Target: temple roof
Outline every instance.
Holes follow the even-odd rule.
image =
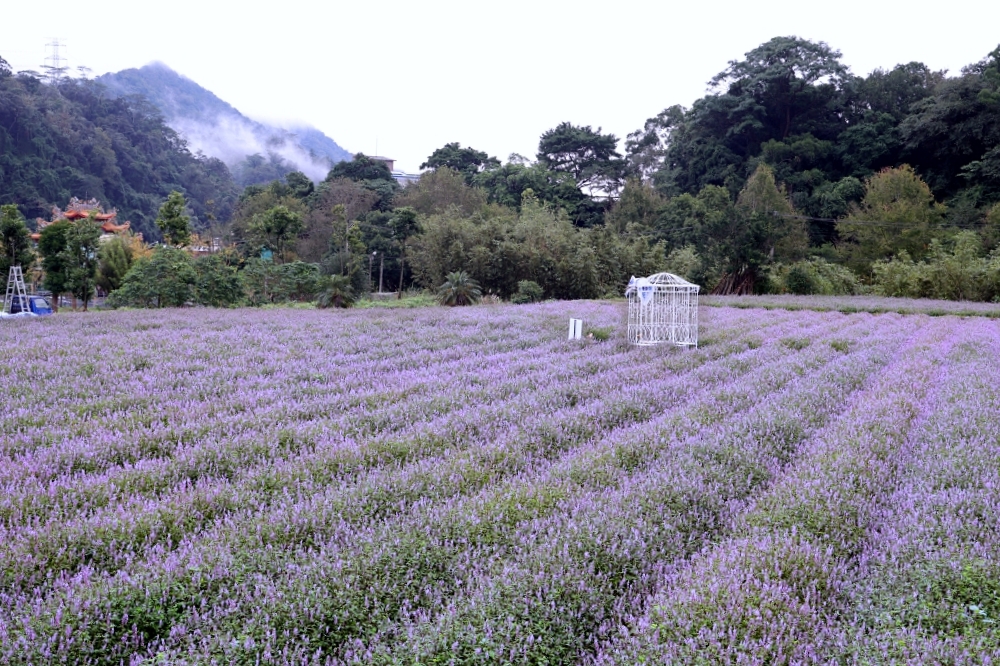
[[[96,221],[101,222],[101,230],[105,233],[119,233],[130,228],[130,222],[126,221],[122,224],[115,224],[114,220],[117,215],[117,210],[113,208],[106,212],[95,197],[84,201],[73,196],[64,212],[57,206],[53,206],[50,220],[36,219],[37,227],[39,231],[50,224],[64,219],[71,221],[90,218],[92,214]],[[32,234],[32,238],[37,240],[38,233]]]

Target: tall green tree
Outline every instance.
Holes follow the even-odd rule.
[[[589,126],[576,126],[564,121],[556,127],[543,133],[539,142],[537,160],[549,170],[571,174],[580,189],[589,194],[616,195],[624,184],[626,173],[626,162],[617,151],[618,139],[612,134],[602,134],[600,127],[594,130]]]
[[[911,258],[919,260],[926,254],[933,239],[941,234],[946,208],[936,201],[931,189],[908,164],[898,168],[886,169],[868,179],[865,184],[865,194],[860,204],[853,206],[849,215],[836,224],[842,241],[841,251],[849,267],[862,277],[870,276],[872,264],[879,259],[887,259],[905,250]]]
[[[422,215],[430,215],[444,212],[448,208],[452,206],[458,207],[464,214],[470,215],[482,208],[487,202],[487,194],[482,188],[470,186],[461,173],[447,166],[441,166],[433,171],[424,173],[417,182],[409,185],[401,191],[394,202],[397,208],[410,207]]]
[[[645,130],[635,134],[635,146],[629,149],[639,159],[646,148],[663,156],[652,179],[665,195],[698,192],[707,185],[725,186],[734,197],[741,189],[766,144],[781,152],[792,168],[784,170],[773,157],[765,159],[779,173],[779,179],[790,183],[790,171],[813,171],[812,176],[800,179],[806,195],[821,182],[841,178],[840,172],[822,178],[827,171],[839,168],[832,144],[852,122],[847,93],[856,81],[839,61],[841,53],[820,42],[816,43],[796,37],[776,37],[746,53],[743,60],[734,60],[709,82],[713,93],[696,101],[688,111],[667,110]],[[803,196],[793,187],[789,193],[797,202]],[[658,134],[666,136],[666,144],[660,148]]]
[[[82,304],[84,312],[88,310],[88,305],[94,294],[97,270],[99,262],[98,253],[101,228],[92,215],[89,219],[81,219],[72,224],[66,233],[66,243],[61,253],[61,262],[66,272],[66,288]]]
[[[491,157],[485,152],[469,147],[462,148],[460,143],[453,142],[435,150],[419,168],[424,169],[432,169],[436,170],[445,167],[453,170],[463,175],[466,184],[472,185],[475,175],[487,169],[500,167],[500,161],[495,157]]]
[[[710,86],[741,102],[730,110],[731,119],[739,121],[732,129],[733,133],[746,135],[750,148],[768,139],[784,139],[794,134],[809,132],[822,138],[837,109],[828,105],[848,79],[848,69],[840,63],[841,53],[822,42],[813,42],[793,36],[774,38],[745,54],[745,59],[730,61],[728,67],[711,79]]]
[[[67,246],[69,234],[73,224],[65,219],[46,226],[41,232],[38,244],[43,271],[43,286],[53,293],[53,308],[58,311],[59,295],[69,290],[69,259],[64,251]]]
[[[808,230],[803,219],[797,215],[786,194],[776,183],[773,170],[766,164],[760,164],[748,180],[737,201],[738,206],[747,212],[751,217],[751,223],[760,229],[758,236],[763,245],[760,249],[771,261],[787,263],[798,261],[804,258],[809,246]]]
[[[298,235],[304,228],[302,216],[283,205],[279,205],[253,217],[249,226],[249,230],[254,240],[271,249],[274,253],[276,263],[282,263],[288,259],[287,253],[293,245]]]
[[[132,257],[129,247],[121,237],[117,236],[101,244],[97,254],[99,260],[96,279],[96,285],[109,294],[119,288],[132,264]]]
[[[293,195],[301,199],[305,199],[314,192],[315,186],[311,179],[301,172],[297,171],[289,172],[285,177],[285,182],[290,189]]]
[[[902,158],[914,167],[937,195],[944,198],[956,195],[965,188],[977,187],[985,205],[1000,200],[1000,125],[997,121],[1000,105],[994,98],[994,93],[1000,100],[1000,47],[984,60],[964,69],[961,76],[944,80],[935,90],[935,94],[912,105],[911,112],[899,126],[903,146]]]
[[[353,160],[336,163],[327,176],[326,181],[331,181],[341,178],[345,178],[358,182],[367,189],[377,195],[375,206],[380,211],[391,211],[393,199],[400,188],[386,164],[378,160],[373,159],[361,153],[357,153]]]
[[[190,217],[185,214],[186,202],[182,194],[177,191],[172,191],[160,208],[156,223],[168,244],[177,247],[182,247],[189,244],[191,231],[190,226]]]
[[[0,277],[5,285],[11,266],[21,266],[24,271],[28,270],[34,260],[34,253],[31,248],[30,234],[24,219],[16,205],[9,204],[0,206]]]

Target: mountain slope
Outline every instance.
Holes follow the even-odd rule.
[[[168,124],[185,138],[191,150],[220,159],[230,166],[239,185],[247,185],[255,181],[254,170],[246,161],[247,156],[258,155],[266,157],[269,164],[281,164],[287,172],[296,168],[315,180],[323,179],[334,162],[352,159],[349,153],[320,131],[310,127],[282,128],[254,121],[211,92],[161,63],[155,63],[139,68],[106,74],[97,78],[113,96],[142,95],[161,111]]]
[[[28,75],[13,76],[0,69],[0,204],[15,203],[27,218],[49,218],[53,206],[65,207],[71,197],[96,198],[107,208],[117,207],[120,221],[130,221],[133,230],[143,233],[147,241],[161,238],[155,220],[159,207],[173,189],[185,194],[196,230],[206,229],[212,218],[227,220],[239,194],[228,169],[219,159],[190,153],[173,129],[164,124],[159,111],[141,97],[108,98],[103,87],[94,81],[67,79],[50,85]]]

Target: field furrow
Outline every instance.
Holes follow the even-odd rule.
[[[0,333],[0,663],[562,664],[703,663],[791,664],[978,663],[999,658],[1000,554],[996,411],[1000,406],[1000,329],[991,319],[710,307],[703,311],[699,349],[633,348],[624,343],[621,304],[587,302],[404,311],[236,311],[112,312],[15,323]],[[566,319],[616,331],[607,342],[565,340]]]

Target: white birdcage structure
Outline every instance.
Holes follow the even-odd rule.
[[[676,275],[668,273],[658,273],[648,277],[632,277],[626,290],[626,297],[628,304],[627,335],[630,342],[637,345],[669,344],[698,347],[698,296],[700,287]]]

